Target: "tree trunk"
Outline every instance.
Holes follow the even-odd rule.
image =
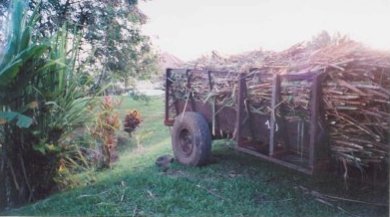
[[[26,172],[26,168],[24,162],[22,161],[23,157],[23,146],[27,144],[22,144],[21,130],[10,126],[5,124],[4,128],[4,143],[1,149],[0,170],[0,209],[4,209],[10,207],[16,207],[26,203],[30,201],[31,197],[31,192],[29,184],[29,179],[31,179]],[[11,136],[11,135],[15,133],[21,137],[16,138]]]
[[[3,149],[3,146],[0,146],[0,210],[1,210],[5,209],[7,205],[6,188],[6,178],[7,180],[5,169],[5,153]]]

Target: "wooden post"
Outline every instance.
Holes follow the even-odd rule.
[[[312,95],[311,103],[311,107],[310,128],[310,132],[309,151],[309,168],[313,171],[315,166],[316,158],[316,148],[318,139],[318,126],[319,116],[320,102],[322,74],[319,74],[314,77],[313,82],[311,89],[311,97]]]
[[[169,120],[169,92],[171,84],[171,70],[173,69],[168,68],[167,67],[166,72],[165,85],[166,83],[165,92],[165,123],[167,124]]]
[[[270,132],[269,151],[269,156],[273,156],[274,155],[275,137],[276,116],[276,105],[279,103],[280,99],[280,76],[277,74],[276,73],[273,77],[272,88],[272,94],[271,109],[272,109],[271,113],[270,122]]]
[[[241,137],[242,125],[244,108],[244,101],[246,97],[245,95],[246,85],[246,74],[242,73],[239,75],[238,90],[238,96],[236,107],[237,112],[236,115],[236,123],[235,130],[236,134],[235,136],[236,142],[236,146],[238,146],[238,148],[241,144]]]
[[[188,90],[191,90],[191,85],[192,73],[195,71],[192,71],[189,69],[186,70],[187,82],[187,86]],[[193,96],[193,92],[190,92],[188,98],[189,96],[189,98],[191,105],[191,109],[192,111],[196,111],[195,102]]]

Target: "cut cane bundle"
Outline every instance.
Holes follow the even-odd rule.
[[[176,98],[181,99],[189,98],[189,92],[197,100],[213,103],[223,107],[235,108],[238,75],[242,72],[246,73],[248,96],[251,112],[266,115],[270,114],[272,79],[273,74],[285,74],[310,71],[326,74],[322,84],[323,97],[321,102],[329,133],[330,149],[334,158],[360,168],[372,164],[384,162],[389,159],[390,115],[390,53],[370,49],[361,44],[343,37],[331,38],[322,36],[312,41],[298,44],[283,52],[273,52],[257,51],[225,58],[214,56],[210,58],[203,58],[188,64],[188,68],[195,67],[202,69],[227,71],[224,73],[211,73],[212,87],[208,84],[209,78],[207,73],[191,73],[191,86],[187,86],[188,76],[184,73],[174,74],[172,88]],[[308,81],[283,81],[281,85],[281,100],[287,109],[287,116],[299,116],[304,119],[309,117],[310,91]],[[258,69],[249,72],[249,67]]]

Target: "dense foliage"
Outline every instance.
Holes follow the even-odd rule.
[[[2,0],[0,4],[0,126],[0,209],[9,206],[15,206],[44,197],[66,183],[60,183],[68,163],[85,163],[86,154],[73,142],[66,142],[70,133],[88,123],[92,123],[95,101],[94,96],[100,93],[100,89],[107,84],[117,81],[126,82],[130,76],[139,77],[139,73],[150,74],[154,68],[154,56],[147,38],[140,33],[140,27],[145,21],[145,16],[137,10],[137,1],[76,1],[66,0],[58,1],[44,0],[40,1]]]
[[[148,36],[143,35],[140,29],[147,19],[145,15],[138,9],[136,0],[117,0],[109,1],[87,0],[83,1],[73,0],[30,0],[28,9],[30,14],[34,9],[38,8],[40,14],[34,27],[33,36],[38,39],[50,37],[55,34],[65,23],[72,32],[76,32],[81,35],[81,42],[79,46],[80,54],[78,61],[81,66],[77,68],[87,78],[92,78],[88,84],[93,87],[94,90],[110,82],[121,82],[127,87],[130,79],[136,77],[143,78],[147,78],[156,71],[156,55],[152,49]],[[0,25],[4,22],[6,13],[10,0],[0,0]],[[3,38],[0,33],[0,43]]]
[[[25,6],[23,1],[14,1],[10,28],[6,37],[7,41],[4,47],[4,55],[0,56],[0,129],[2,133],[0,137],[1,150],[0,190],[1,206],[10,205],[17,205],[29,201],[40,198],[53,190],[53,179],[61,155],[69,148],[61,146],[59,141],[61,137],[75,127],[80,125],[88,119],[88,105],[91,101],[82,90],[79,77],[74,67],[78,53],[76,48],[79,40],[75,39],[69,44],[66,28],[59,30],[48,39],[34,42],[31,37],[32,27],[36,21],[37,11],[28,19],[22,14]]]

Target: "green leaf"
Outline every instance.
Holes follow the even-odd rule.
[[[14,112],[0,112],[0,119],[6,121],[6,122],[10,122],[14,120],[17,117],[18,113]]]
[[[31,59],[32,57],[37,58],[41,57],[41,55],[45,52],[48,47],[47,45],[33,45],[35,46],[31,46],[25,49],[14,58],[19,59],[25,63]]]
[[[0,120],[3,120],[8,123],[17,120],[16,125],[21,128],[26,128],[30,127],[33,121],[33,119],[29,117],[24,115],[17,112],[0,112]]]
[[[46,154],[46,148],[44,144],[38,144],[33,146],[33,150],[37,151],[43,154]]]
[[[25,2],[20,0],[16,0],[13,5],[13,9],[11,14],[12,24],[12,33],[11,31],[12,37],[12,43],[11,47],[15,48],[15,51],[18,52],[20,51],[20,45],[21,47],[20,41],[22,32],[21,34],[21,32],[23,28],[23,19],[24,17],[20,15],[24,13],[23,12],[25,8]]]
[[[45,144],[45,150],[50,153],[57,153],[61,151],[61,148],[57,146],[56,146],[53,144]]]
[[[42,4],[42,0],[40,0],[36,7],[35,8],[31,16],[30,15],[30,20],[28,21],[27,26],[31,27],[34,26],[34,25],[38,20],[41,16],[39,13],[41,10]]]
[[[33,119],[27,116],[20,114],[19,114],[17,118],[18,118],[18,119],[17,123],[16,123],[18,127],[22,128],[26,128],[30,127],[33,122]]]
[[[43,154],[52,153],[57,153],[61,151],[61,148],[53,144],[39,143],[41,144],[36,144],[33,146],[33,150],[37,151]]]
[[[9,84],[16,75],[17,75],[22,64],[22,61],[19,60],[14,62],[13,63],[8,65],[3,69],[0,72],[0,86],[5,86]]]
[[[37,74],[44,72],[46,72],[44,71],[51,68],[49,67],[56,66],[60,66],[59,70],[65,69],[68,66],[59,59],[55,59],[57,60],[49,60],[45,65],[38,69],[37,70]]]
[[[15,57],[16,60],[10,64],[6,65],[6,67],[0,70],[0,87],[2,86],[3,87],[9,84],[17,75],[22,65],[24,64],[33,57],[39,57],[46,51],[47,47],[46,45],[39,45],[35,46],[32,46],[24,50]]]
[[[21,50],[25,49],[29,46],[31,37],[31,30],[29,25],[28,28],[27,26],[22,34],[21,40],[20,43],[20,48]]]

